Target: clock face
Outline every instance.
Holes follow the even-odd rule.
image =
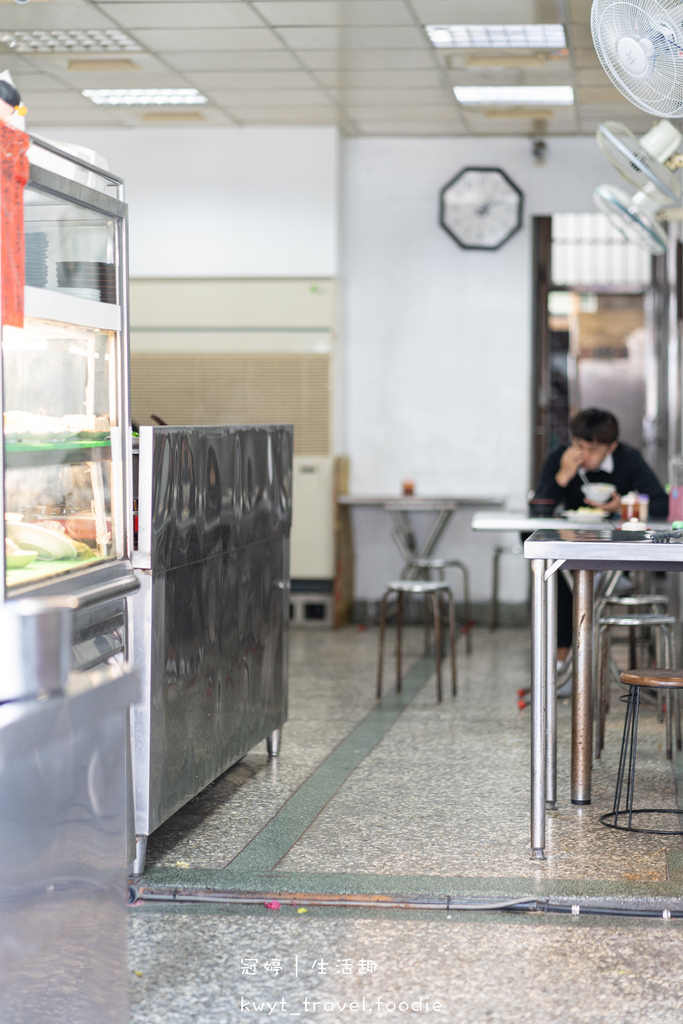
[[[461,247],[469,249],[498,249],[522,226],[522,193],[501,169],[493,168],[479,168],[469,167],[462,170],[441,191],[440,223]]]

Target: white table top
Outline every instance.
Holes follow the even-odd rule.
[[[495,507],[503,505],[505,499],[501,497],[453,496],[448,497],[436,496],[362,496],[340,495],[337,502],[342,505],[356,506],[381,507],[389,510],[402,511],[428,511],[455,510],[464,506],[474,506]]]
[[[532,533],[537,530],[546,528],[555,529],[561,528],[565,525],[574,530],[595,530],[598,526],[602,529],[613,529],[614,525],[608,520],[585,519],[578,516],[573,518],[545,517],[530,517],[525,511],[511,511],[503,510],[498,512],[476,512],[473,517],[471,525],[473,530],[480,531],[507,531]]]

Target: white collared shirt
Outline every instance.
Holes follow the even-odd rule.
[[[613,454],[609,451],[596,471],[603,471],[608,474],[612,474],[614,470],[614,463]]]

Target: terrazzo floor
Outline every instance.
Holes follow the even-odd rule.
[[[516,690],[529,684],[529,631],[475,629],[472,656],[459,644],[458,694],[437,706],[431,660],[422,657],[419,629],[407,639],[413,662],[400,699],[390,691],[378,705],[373,696],[377,632],[293,629],[291,633],[290,708],[279,759],[270,761],[263,746],[254,750],[150,836],[146,871],[139,886],[260,893],[253,905],[142,903],[130,908],[130,1024],[217,1024],[292,1017],[343,1024],[359,1019],[477,1022],[683,1022],[679,993],[683,953],[683,920],[446,910],[444,900],[541,898],[584,906],[683,909],[683,844],[680,837],[629,835],[604,828],[597,820],[610,807],[624,715],[615,690],[602,759],[594,764],[592,805],[576,808],[569,801],[570,701],[558,701],[558,810],[548,816],[547,860],[529,859],[529,712],[516,708]],[[653,708],[643,708],[639,732],[638,788],[654,806],[676,807],[680,757],[672,764],[664,757],[664,730]],[[271,910],[262,904],[277,893],[398,894],[426,899],[423,909],[323,906],[319,901]]]

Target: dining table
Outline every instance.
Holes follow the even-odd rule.
[[[453,515],[461,508],[473,507],[486,508],[501,507],[506,499],[498,496],[476,496],[470,495],[454,496],[428,496],[406,495],[402,496],[374,495],[362,496],[342,495],[338,499],[339,505],[353,507],[374,507],[384,509],[390,516],[395,530],[402,542],[401,547],[408,551],[412,560],[426,559],[431,556]],[[418,543],[412,520],[413,514],[426,514],[431,516],[431,524],[423,540]]]
[[[546,834],[546,809],[554,809],[556,800],[556,630],[557,570],[574,570],[573,665],[570,797],[573,804],[584,805],[591,803],[591,781],[593,726],[593,634],[594,576],[597,571],[683,571],[683,539],[667,530],[667,524],[643,525],[642,529],[614,529],[611,523],[597,523],[590,529],[579,529],[572,523],[547,525],[536,520],[537,529],[524,541],[524,556],[530,561],[532,578],[531,639],[531,858],[545,860]]]

